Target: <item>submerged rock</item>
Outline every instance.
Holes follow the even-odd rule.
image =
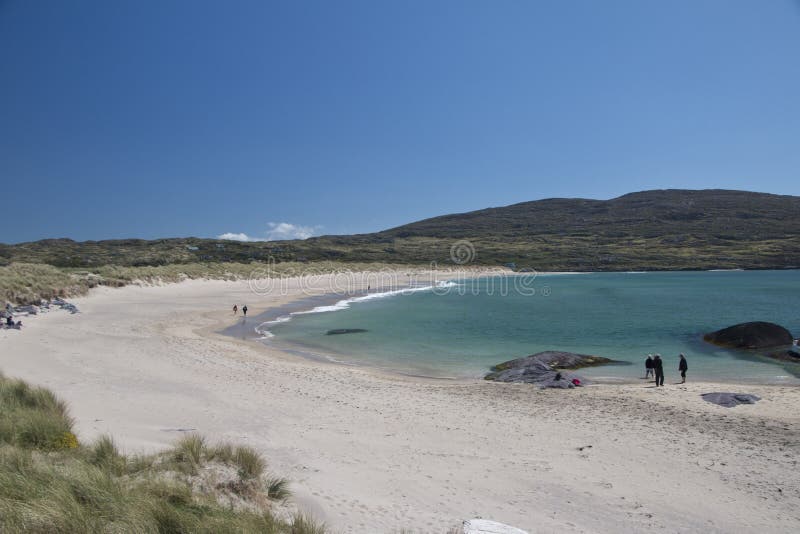
[[[705,341],[722,347],[744,349],[761,349],[792,345],[793,339],[791,334],[786,328],[773,323],[757,321],[738,324],[733,326],[704,335]]]
[[[536,383],[546,387],[560,387],[567,388],[574,387],[574,380],[578,380],[580,384],[585,383],[585,378],[567,371],[585,367],[616,363],[618,363],[610,359],[592,355],[587,355],[556,351],[545,351],[533,355],[504,362],[492,367],[491,372],[484,377],[487,380],[510,382]]]
[[[352,328],[354,329],[334,329],[326,331],[326,335],[336,335],[347,334],[367,332],[367,329]]]

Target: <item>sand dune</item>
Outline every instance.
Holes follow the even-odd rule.
[[[442,381],[393,376],[366,369],[315,362],[214,333],[235,320],[229,310],[234,302],[249,304],[250,315],[302,296],[300,280],[291,280],[283,294],[255,295],[246,282],[194,281],[155,287],[101,288],[76,302],[83,313],[75,315],[57,311],[25,321],[23,331],[0,331],[0,370],[51,388],[70,403],[82,439],[110,432],[126,450],[159,449],[185,431],[198,431],[212,440],[233,440],[257,447],[271,460],[271,470],[292,480],[296,501],[339,532],[390,532],[405,528],[420,532],[444,532],[462,519],[480,516],[536,532],[788,532],[800,529],[800,479],[797,462],[800,449],[800,388],[744,385],[737,389],[763,397],[757,404],[728,409],[702,401],[700,393],[732,390],[730,384],[691,383],[656,389],[643,384],[601,385],[567,391],[473,381]]]

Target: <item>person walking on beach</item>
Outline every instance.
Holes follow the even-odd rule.
[[[679,369],[680,373],[682,379],[681,384],[685,383],[686,377],[686,373],[688,369],[688,364],[684,354],[682,352],[680,355]]]
[[[653,375],[653,361],[652,354],[648,354],[648,355],[645,362],[645,367],[646,371],[645,378],[646,379]]]
[[[238,309],[238,305],[234,304],[233,308],[233,312],[234,316],[237,315]]]
[[[248,309],[246,304],[242,308],[243,315],[246,317]]]
[[[656,387],[664,385],[664,379],[663,362],[661,359],[660,354],[656,354],[653,360],[653,367],[655,375],[655,379]]]

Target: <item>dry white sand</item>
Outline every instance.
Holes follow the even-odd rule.
[[[568,391],[474,381],[437,381],[379,374],[372,370],[308,361],[248,342],[235,340],[213,333],[234,320],[229,311],[234,302],[247,303],[252,314],[300,296],[300,284],[294,279],[284,294],[254,295],[245,282],[195,281],[156,287],[100,288],[76,302],[83,313],[74,316],[58,310],[26,321],[22,331],[0,331],[0,371],[50,387],[69,403],[83,441],[108,432],[128,451],[153,450],[166,445],[190,428],[213,440],[234,440],[262,450],[275,473],[291,479],[296,502],[339,532],[445,532],[463,519],[480,516],[537,532],[800,532],[800,415],[800,388],[692,383],[656,389],[640,384],[594,386]],[[702,401],[699,393],[734,390],[762,396],[758,404],[727,409]]]

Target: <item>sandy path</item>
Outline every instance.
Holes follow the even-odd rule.
[[[0,331],[0,371],[51,387],[70,403],[82,439],[109,432],[128,450],[156,449],[191,428],[214,440],[228,439],[250,444],[265,452],[273,471],[292,480],[297,502],[341,532],[392,532],[406,527],[417,532],[444,532],[464,518],[483,516],[537,532],[788,532],[800,530],[800,474],[797,463],[800,446],[799,388],[771,386],[738,387],[765,399],[755,405],[726,409],[701,401],[699,392],[731,390],[731,385],[690,384],[657,390],[640,384],[595,386],[571,391],[539,390],[523,385],[437,381],[381,375],[369,370],[311,362],[212,333],[226,320],[233,302],[246,302],[254,313],[299,296],[296,283],[283,295],[255,296],[244,282],[195,281],[159,287],[103,288],[76,302],[83,312],[75,317],[59,310],[27,321],[23,331]]]

